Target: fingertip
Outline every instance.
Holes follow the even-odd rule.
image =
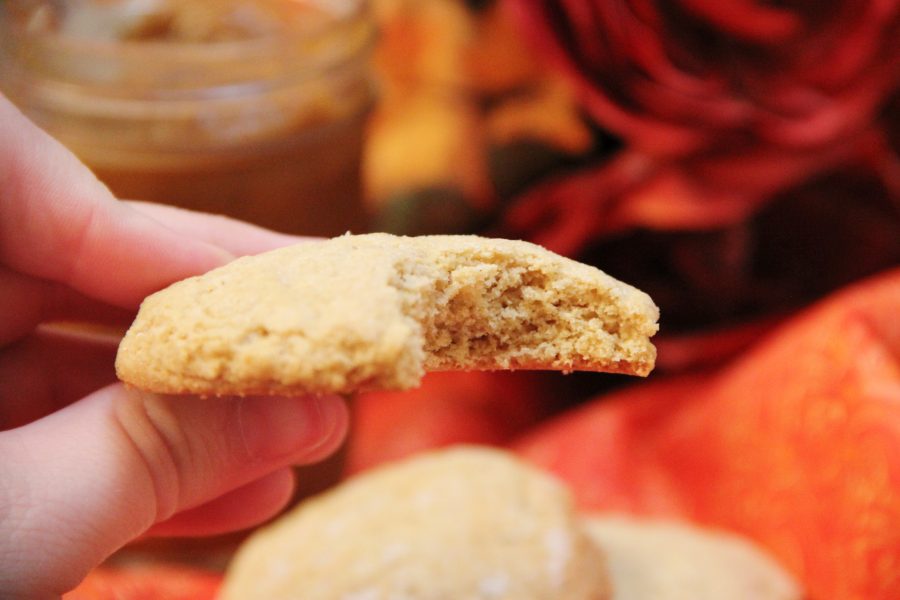
[[[341,397],[333,395],[312,395],[300,397],[249,397],[242,400],[239,425],[241,438],[249,457],[264,462],[288,459],[294,464],[306,464],[320,460],[336,450],[346,435],[349,423],[348,409],[345,402]]]
[[[293,485],[284,471],[292,464],[315,462],[335,451],[346,434],[349,420],[345,402],[337,396],[314,396],[287,398],[207,398],[164,396],[137,392],[115,383],[55,413],[20,428],[0,433],[0,481],[0,505],[6,492],[17,501],[7,505],[12,512],[0,520],[0,556],[15,550],[15,563],[0,569],[0,590],[32,595],[37,590],[65,590],[75,585],[80,577],[121,545],[160,522],[226,495],[232,498],[219,505],[219,520],[207,516],[206,530],[264,519],[282,506]],[[245,488],[243,504],[229,493],[280,470],[263,488]],[[15,531],[30,531],[30,535],[10,543]],[[66,529],[65,543],[57,536],[61,525]]]
[[[311,447],[291,464],[298,465],[305,465],[318,462],[330,456],[339,449],[347,437],[350,424],[350,416],[346,398],[336,395],[328,395],[319,397],[318,405],[323,411],[323,419],[327,425],[324,429],[324,434],[318,444]]]
[[[135,269],[126,278],[125,282],[131,284],[130,279],[134,278],[134,284],[120,287],[121,292],[131,296],[117,303],[135,307],[145,296],[179,280],[204,273],[233,261],[237,256],[219,245],[204,240],[191,237],[143,213],[127,203],[118,201],[114,204],[122,214],[117,226],[108,228],[106,237],[111,238],[95,244],[99,248],[120,244],[127,260]],[[105,294],[113,294],[115,290],[102,289]],[[113,241],[118,230],[122,235]],[[103,264],[100,260],[92,264]]]
[[[222,248],[236,256],[252,255],[303,242],[315,241],[315,238],[296,236],[271,230],[224,215],[203,213],[174,206],[138,201],[126,201],[130,207],[151,219],[180,234],[190,238],[203,241]]]

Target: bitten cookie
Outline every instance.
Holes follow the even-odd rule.
[[[804,597],[800,588],[791,576],[761,550],[748,541],[735,535],[672,522],[634,519],[616,516],[591,516],[586,519],[586,530],[606,555],[614,600],[799,600]]]
[[[649,339],[657,330],[658,309],[646,294],[612,278],[597,269],[556,255],[528,242],[462,236],[398,237],[386,234],[371,234],[305,243],[238,260],[207,274],[181,281],[147,298],[120,346],[116,364],[119,378],[137,387],[163,393],[232,394],[289,394],[413,388],[426,370],[515,369],[593,370],[645,375],[654,367],[656,352]]]
[[[221,597],[225,600],[600,600],[609,598],[606,570],[601,551],[584,535],[567,490],[557,481],[500,450],[460,447],[434,452],[365,473],[316,498],[307,501],[271,525],[256,533],[241,547],[227,571]]]

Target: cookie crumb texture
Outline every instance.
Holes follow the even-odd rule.
[[[464,236],[397,237],[383,233],[304,243],[236,261],[201,276],[181,281],[147,298],[121,344],[116,365],[120,379],[138,387],[160,393],[255,394],[361,391],[375,389],[403,389],[417,386],[425,370],[514,369],[592,370],[645,375],[653,368],[656,353],[649,339],[657,330],[658,309],[647,295],[591,267],[559,256],[528,242]]]
[[[286,599],[337,600],[604,600],[610,598],[603,555],[583,532],[567,490],[555,480],[501,451],[474,447],[458,447],[424,455],[358,476],[325,494],[304,503],[284,517],[253,535],[241,548],[227,571],[222,593],[223,600]]]

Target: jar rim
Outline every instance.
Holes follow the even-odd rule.
[[[341,0],[340,4],[347,8],[333,12],[336,18],[324,21],[309,29],[299,30],[284,29],[271,36],[255,36],[226,40],[198,41],[149,39],[97,40],[53,32],[41,31],[29,31],[24,27],[5,17],[9,10],[0,2],[0,31],[21,37],[52,39],[57,43],[73,47],[84,46],[91,48],[138,48],[142,51],[150,50],[154,51],[166,49],[200,49],[204,47],[213,49],[252,48],[281,38],[285,39],[301,37],[311,38],[325,34],[329,26],[358,19],[369,13],[369,0]]]
[[[5,17],[6,10],[0,2],[0,47],[7,45],[6,54],[30,44],[29,54],[35,55],[34,49],[57,56],[76,56],[82,61],[114,59],[124,63],[131,61],[151,64],[155,61],[173,61],[199,69],[224,64],[252,64],[262,59],[281,56],[284,67],[294,77],[302,70],[317,72],[335,66],[369,50],[374,43],[376,31],[370,20],[368,0],[345,0],[350,9],[337,13],[334,19],[326,20],[316,26],[299,30],[284,29],[272,35],[251,37],[243,39],[202,42],[177,40],[97,40],[50,32],[30,32]],[[342,30],[349,34],[351,43],[342,43],[348,37],[341,37]]]

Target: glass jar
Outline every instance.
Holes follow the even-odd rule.
[[[150,31],[120,38],[102,30],[103,19],[87,19],[95,30],[88,35],[69,34],[59,27],[60,16],[47,12],[63,3],[31,2],[43,9],[16,16],[10,3],[0,4],[0,88],[33,120],[77,154],[118,197],[163,202],[197,210],[224,214],[285,232],[312,235],[336,235],[364,228],[359,173],[365,118],[373,97],[368,60],[375,30],[363,0],[280,0],[281,9],[307,11],[297,18],[279,20],[277,28],[240,35],[209,35],[207,39],[171,39],[154,34],[162,25],[149,20]],[[236,7],[256,10],[252,1],[234,3]],[[190,4],[171,2],[175,11]]]

